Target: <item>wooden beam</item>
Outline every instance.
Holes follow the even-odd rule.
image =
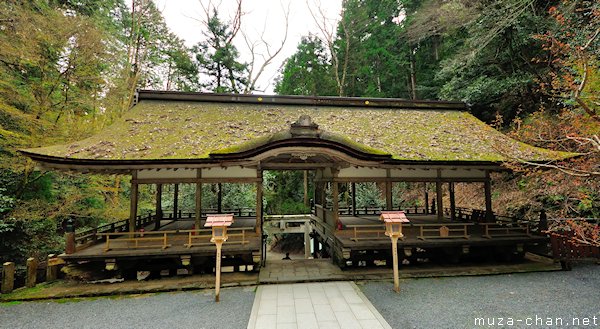
[[[331,198],[333,202],[332,210],[333,216],[334,229],[336,232],[341,225],[340,220],[340,183],[335,181],[339,172],[338,168],[331,168],[332,181],[332,194]]]
[[[202,228],[201,225],[202,203],[202,183],[197,183],[196,185],[195,198],[195,229],[197,230]]]
[[[437,218],[438,220],[442,220],[444,219],[443,208],[443,195],[442,191],[443,191],[442,187],[441,174],[441,170],[438,169],[438,178],[436,182],[436,199],[437,205]]]
[[[391,180],[387,180],[385,183],[385,190],[386,206],[386,210],[392,210],[393,206],[393,199],[392,190],[393,184]]]
[[[162,217],[163,219],[162,202],[162,190],[163,185],[161,184],[156,184],[156,207],[155,212],[156,210],[155,226],[154,230],[156,231],[160,229],[160,224]]]
[[[310,205],[308,195],[308,172],[309,171],[305,170],[303,172],[303,178],[304,196],[304,204],[306,207],[310,207]]]
[[[177,183],[175,184],[174,185],[173,204],[173,219],[178,219],[178,213],[179,207],[178,203],[179,197],[179,184]]]
[[[324,163],[267,163],[262,163],[261,168],[265,170],[311,170],[319,168],[328,168],[337,164],[331,163],[327,163],[323,162]]]
[[[226,183],[254,183],[258,180],[255,178],[148,178],[144,179],[137,179],[138,184],[164,184],[187,183],[193,184],[196,183]]]
[[[425,210],[425,214],[429,214],[429,196],[427,188],[427,182],[424,182],[424,192]]]
[[[490,222],[493,221],[493,211],[492,207],[491,190],[491,179],[489,175],[489,172],[486,171],[486,179],[484,183],[485,205],[486,211],[485,218],[486,216],[486,221]]]
[[[355,216],[357,215],[356,204],[356,183],[354,182],[351,183],[352,202],[352,212],[353,216]]]
[[[263,206],[263,191],[262,174],[262,170],[258,170],[257,175],[259,176],[260,182],[256,182],[256,222],[255,226],[256,232],[260,235],[262,231],[262,222],[263,212],[262,214]],[[261,249],[262,247],[262,242],[261,244]]]
[[[217,213],[220,214],[222,213],[222,183],[218,182],[220,183],[217,183]]]
[[[455,192],[454,183],[450,181],[449,186],[450,208],[450,212],[451,220],[456,220],[456,211],[455,196]]]
[[[462,177],[452,178],[430,178],[432,177],[424,178],[415,177],[413,178],[404,178],[392,177],[388,178],[378,177],[343,177],[339,178],[334,178],[334,181],[341,182],[377,182],[381,183],[385,182],[389,180],[393,182],[429,182],[433,183],[439,180],[443,182],[484,182],[485,178]],[[329,181],[328,179],[323,181]]]
[[[137,175],[137,171],[132,171],[130,205],[129,228],[129,232],[136,232],[136,221],[138,206],[138,190]]]
[[[332,209],[335,226],[334,230],[338,230],[339,224],[340,224],[339,219],[339,183],[337,182],[333,182],[332,191],[332,193],[333,209]]]

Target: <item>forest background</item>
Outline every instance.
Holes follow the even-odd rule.
[[[534,0],[343,0],[339,19],[333,29],[326,26],[317,5],[310,9],[321,31],[314,35],[306,35],[282,67],[274,89],[277,94],[457,100],[467,102],[474,115],[520,141],[550,149],[582,153],[578,157],[559,163],[529,164],[517,159],[506,165],[516,170],[494,176],[493,200],[496,213],[533,219],[542,208],[552,217],[600,217],[600,109],[600,2],[579,0],[538,1]],[[130,108],[136,89],[252,93],[263,63],[243,62],[233,40],[244,36],[238,29],[244,3],[239,1],[240,11],[225,18],[205,4],[202,34],[205,40],[189,48],[169,30],[160,11],[151,0],[8,0],[0,3],[0,259],[19,262],[28,257],[40,257],[63,250],[62,231],[66,220],[72,218],[80,229],[128,217],[129,183],[127,177],[39,171],[31,161],[17,153],[19,149],[71,142],[90,136],[118,118]],[[307,211],[303,201],[302,172],[268,172],[265,177],[267,212],[272,213],[295,213]],[[235,207],[253,207],[253,186],[225,185],[223,203]],[[398,183],[394,190],[397,207],[423,206],[421,187]],[[465,207],[482,208],[481,189],[466,184],[457,186],[457,205]],[[381,190],[377,185],[362,184],[359,190],[359,206],[381,205]],[[216,186],[205,185],[204,207],[214,207]],[[182,187],[182,209],[193,211],[192,190]],[[152,210],[152,189],[143,189],[141,212]],[[277,55],[277,44],[268,53],[254,54],[269,66],[269,57]],[[162,207],[172,207],[167,196]]]

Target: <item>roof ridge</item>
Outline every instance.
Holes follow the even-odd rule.
[[[150,100],[189,101],[252,104],[305,105],[320,106],[372,107],[374,108],[383,107],[388,108],[446,110],[453,110],[468,111],[467,103],[455,101],[423,100],[411,100],[396,98],[356,97],[318,96],[284,95],[229,94],[216,93],[188,92],[156,90],[138,90],[136,96],[137,101]]]

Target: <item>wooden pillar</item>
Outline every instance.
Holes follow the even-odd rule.
[[[58,277],[58,267],[55,263],[58,259],[55,254],[49,254],[47,259],[46,276],[46,282],[48,282],[55,281]]]
[[[303,172],[303,178],[304,196],[304,204],[306,207],[310,207],[310,204],[308,194],[308,172],[309,171],[305,170]]]
[[[322,205],[321,206],[325,207],[326,193],[326,183],[325,183],[321,181],[321,182],[316,183],[318,194],[318,198],[316,198],[318,204]]]
[[[340,225],[339,216],[339,184],[337,181],[333,181],[332,184],[332,203],[333,201],[332,209],[335,228],[336,231]]]
[[[398,255],[397,246],[398,239],[399,237],[397,235],[393,235],[389,238],[391,238],[392,247],[393,269],[394,287],[394,291],[397,293],[401,292],[400,291],[399,282]]]
[[[392,181],[388,180],[386,180],[385,185],[386,206],[386,210],[393,210],[393,205],[392,186]]]
[[[195,229],[197,230],[201,228],[202,205],[202,183],[196,183],[195,200]]]
[[[442,187],[441,174],[441,170],[438,169],[438,172],[436,182],[436,193],[437,213],[437,219],[441,221],[444,217],[443,200]]]
[[[2,284],[0,292],[3,294],[11,293],[14,289],[15,266],[15,262],[6,262],[3,264],[2,275]]]
[[[179,184],[175,183],[177,184],[174,184],[173,204],[173,219],[178,219],[178,214],[179,206],[178,208],[179,190]]]
[[[314,259],[318,259],[319,255],[319,247],[318,234],[315,233],[314,237],[313,235],[313,257]]]
[[[138,190],[137,175],[137,171],[132,171],[131,188],[130,205],[129,228],[129,232],[136,232],[136,221],[138,205]]]
[[[305,259],[311,258],[310,257],[311,253],[310,252],[311,245],[310,244],[310,221],[305,221],[304,226],[304,241]]]
[[[215,301],[218,302],[220,301],[220,281],[221,267],[222,253],[221,251],[223,242],[224,241],[220,240],[215,241],[217,253],[216,254],[216,259],[215,272],[216,276],[215,287]]]
[[[37,278],[37,273],[38,263],[37,259],[33,258],[28,258],[26,262],[26,274],[27,272],[26,281],[26,286],[27,288],[31,288],[35,287]]]
[[[455,197],[454,182],[450,182],[449,185],[450,208],[450,213],[451,219],[452,221],[456,220],[456,210]]]
[[[156,184],[156,207],[155,222],[155,226],[154,230],[156,231],[160,229],[160,227],[161,221],[163,217],[162,204],[162,184]]]
[[[491,180],[489,174],[490,173],[486,171],[486,178],[484,182],[485,205],[485,209],[486,213],[485,214],[486,222],[493,222],[494,217],[492,208],[491,189]]]
[[[351,183],[352,202],[352,215],[355,216],[356,216],[357,213],[356,208],[356,183],[354,182]]]
[[[427,214],[429,213],[429,195],[427,189],[427,182],[424,182],[424,191],[425,205],[425,209],[424,213]]]
[[[222,213],[222,183],[218,183],[217,186],[218,191],[217,192],[217,213],[220,214]]]
[[[258,180],[256,183],[256,222],[255,227],[257,234],[261,234],[262,230],[263,204],[263,189],[262,172],[259,168],[257,171]]]
[[[75,226],[73,221],[71,217],[67,221],[65,232],[65,253],[68,254],[72,254],[76,252],[75,230]]]

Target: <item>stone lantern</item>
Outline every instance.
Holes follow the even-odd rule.
[[[402,223],[408,223],[409,221],[403,211],[381,211],[380,219],[385,223],[386,228],[385,235],[390,237],[392,245],[393,268],[394,276],[394,291],[398,292],[400,291],[399,284],[398,261],[397,243],[399,238],[403,238],[402,227]]]
[[[222,244],[226,241],[228,237],[227,232],[227,228],[233,224],[233,214],[216,214],[214,215],[209,215],[204,226],[212,228],[212,233],[211,242],[215,243],[216,247],[216,260],[215,271],[216,275],[215,288],[215,301],[219,303],[220,289],[220,283],[221,261],[221,252]]]

